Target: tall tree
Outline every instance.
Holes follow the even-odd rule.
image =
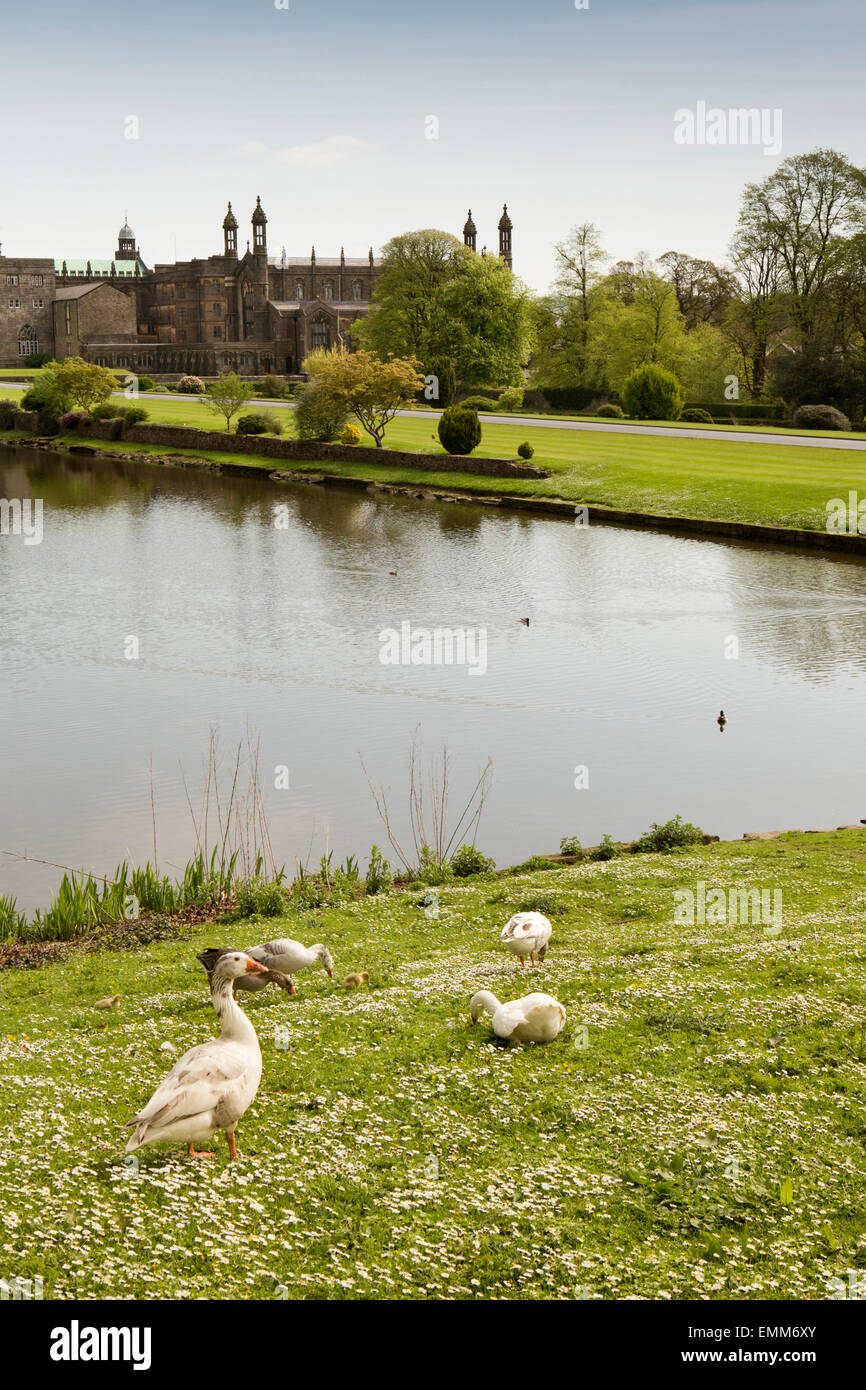
[[[673,286],[687,330],[692,330],[702,323],[720,324],[726,307],[737,293],[737,280],[732,272],[709,261],[693,257],[684,252],[668,251],[658,259],[665,276]]]

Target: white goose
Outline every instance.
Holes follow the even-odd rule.
[[[548,918],[538,912],[530,911],[515,914],[502,930],[501,939],[504,946],[519,957],[523,969],[526,955],[530,956],[534,968],[536,953],[540,962],[544,960],[547,948],[552,932],[552,926]]]
[[[316,944],[308,948],[296,941],[289,939],[279,939],[246,949],[246,954],[270,970],[276,970],[288,975],[311,968],[319,962],[332,979],[333,977],[334,962],[327,948],[321,944]]]
[[[232,996],[232,982],[248,972],[261,972],[264,967],[241,952],[228,952],[218,959],[211,974],[211,1000],[221,1023],[221,1036],[189,1050],[180,1058],[143,1109],[125,1127],[134,1131],[126,1146],[127,1152],[161,1141],[185,1141],[190,1155],[196,1155],[194,1143],[207,1141],[220,1130],[226,1132],[231,1159],[236,1158],[235,1127],[252,1102],[258,1090],[262,1069],[262,1058],[256,1031]]]
[[[475,1023],[484,1012],[491,1016],[493,1031],[500,1038],[523,1042],[550,1042],[559,1034],[566,1018],[566,1012],[563,1006],[551,996],[543,993],[532,993],[523,998],[502,1004],[490,991],[480,991],[473,996],[470,1005],[471,1022]]]

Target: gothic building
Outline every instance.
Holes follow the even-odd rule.
[[[269,254],[266,216],[259,197],[251,216],[251,235],[242,254],[239,250],[237,221],[230,202],[222,224],[221,254],[147,268],[127,220],[119,231],[117,249],[111,259],[16,260],[0,258],[0,365],[12,365],[35,352],[74,356],[143,374],[189,372],[210,377],[229,369],[248,375],[297,373],[305,356],[314,348],[329,348],[347,341],[348,325],[366,313],[380,267],[371,249],[366,257],[320,257],[313,246],[309,257]],[[499,226],[499,254],[511,268],[511,223],[505,207]],[[463,241],[475,251],[477,232],[470,212]]]

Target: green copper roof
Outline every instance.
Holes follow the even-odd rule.
[[[101,276],[134,277],[137,264],[140,275],[148,273],[147,268],[139,257],[136,261],[94,259],[65,259],[67,275],[90,274],[95,277]],[[55,270],[58,275],[63,273],[64,259],[55,259]]]

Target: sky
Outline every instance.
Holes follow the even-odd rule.
[[[140,7],[112,0],[46,0],[16,11],[13,44],[27,75],[19,82],[8,69],[0,94],[0,241],[5,255],[110,257],[127,214],[147,265],[220,252],[226,202],[233,201],[243,251],[257,194],[267,214],[270,254],[364,255],[400,232],[438,226],[460,235],[470,205],[482,246],[497,247],[497,225],[504,201],[513,219],[514,270],[534,291],[546,290],[554,272],[554,246],[577,223],[593,221],[612,260],[676,250],[723,261],[744,185],[766,178],[784,157],[827,145],[866,166],[865,7],[860,0],[588,0],[581,9],[571,0],[242,0],[152,0]],[[767,132],[781,129],[781,143],[678,143],[675,133],[701,104],[707,109],[764,108]]]

